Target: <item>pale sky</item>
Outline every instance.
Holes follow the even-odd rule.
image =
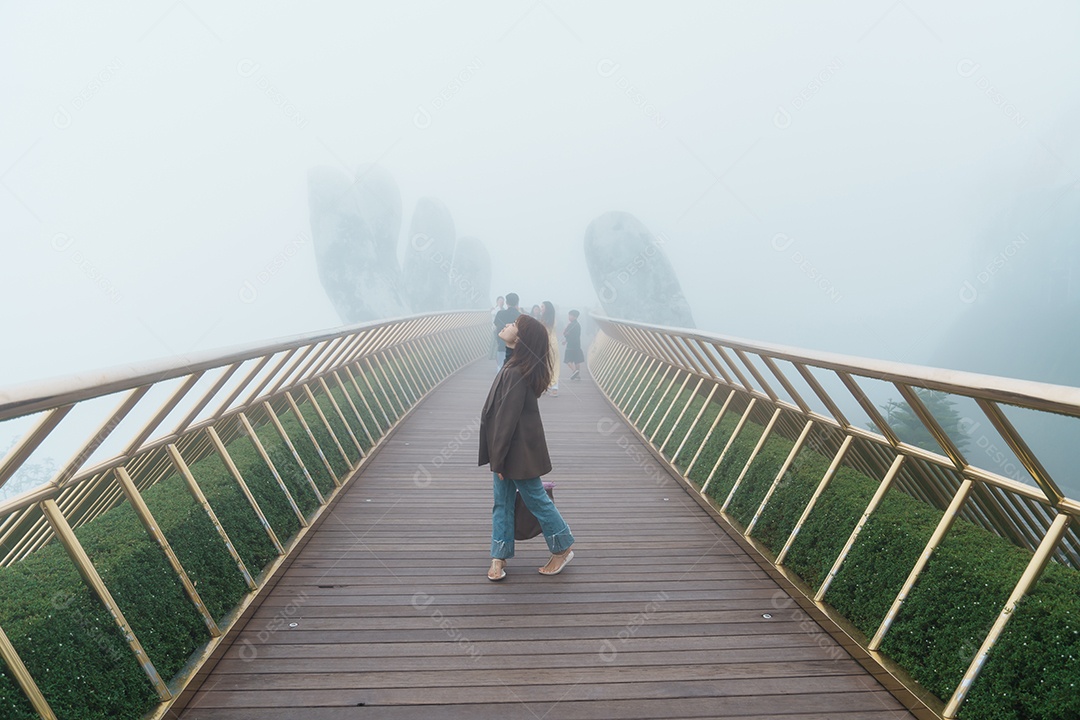
[[[1068,186],[1080,179],[1080,153],[1067,132],[1078,126],[1080,5],[1070,2],[569,2],[221,3],[179,2],[5,4],[0,12],[0,119],[0,215],[4,251],[0,295],[6,351],[0,361],[0,382],[9,383],[329,328],[340,323],[318,282],[310,236],[305,173],[311,166],[380,163],[395,176],[403,197],[403,236],[418,197],[436,196],[450,208],[459,235],[476,235],[492,252],[495,295],[516,290],[527,304],[550,298],[562,309],[596,304],[581,249],[587,223],[610,209],[631,212],[663,239],[700,328],[722,334],[921,363],[966,307],[960,292],[994,258],[985,241],[1017,195],[1034,188]]]

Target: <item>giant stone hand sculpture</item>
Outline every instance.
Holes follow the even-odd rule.
[[[421,198],[414,213],[405,247],[404,273],[397,256],[402,213],[401,195],[391,174],[376,164],[360,167],[352,178],[336,167],[320,166],[309,170],[309,210],[320,282],[343,322],[354,323],[404,316],[415,313],[486,307],[490,290],[491,262],[484,244],[473,237],[455,241],[454,222],[447,208],[435,198]]]
[[[644,224],[628,213],[613,211],[599,216],[587,227],[584,243],[586,260],[594,287],[606,314],[612,317],[674,327],[695,327],[694,320],[678,279],[660,244]]]

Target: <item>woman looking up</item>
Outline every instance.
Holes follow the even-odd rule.
[[[514,351],[493,382],[481,414],[479,438],[479,465],[489,464],[493,475],[493,494],[491,562],[487,578],[494,581],[504,579],[506,561],[514,556],[515,491],[520,493],[525,504],[538,520],[551,554],[549,562],[538,571],[545,575],[556,575],[572,560],[574,539],[569,527],[544,489],[540,477],[552,469],[537,399],[549,386],[551,375],[550,339],[544,325],[527,315],[523,315],[503,328],[499,337]]]

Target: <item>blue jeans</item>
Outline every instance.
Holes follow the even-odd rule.
[[[515,490],[520,492],[526,505],[539,522],[550,552],[556,554],[564,552],[575,542],[570,530],[553,502],[545,492],[540,477],[524,480],[500,480],[497,474],[493,473],[493,497],[491,558],[508,559],[514,557],[515,501]]]

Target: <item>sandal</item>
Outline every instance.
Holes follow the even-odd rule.
[[[506,576],[505,567],[505,560],[493,558],[487,576],[489,580],[494,581],[502,580]]]
[[[561,554],[553,554],[546,565],[538,570],[541,575],[558,575],[574,557],[574,552],[570,549]]]

